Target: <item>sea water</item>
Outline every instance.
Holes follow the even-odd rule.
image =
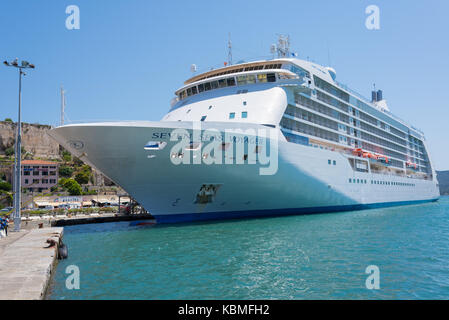
[[[69,250],[69,258],[59,262],[48,297],[52,299],[449,299],[449,197],[442,197],[438,202],[416,205],[348,212],[254,219],[234,220],[204,223],[135,227],[126,222],[65,227],[64,240]],[[75,281],[79,280],[79,289],[74,288]],[[367,273],[377,268],[379,272]],[[372,285],[377,280],[378,288]]]

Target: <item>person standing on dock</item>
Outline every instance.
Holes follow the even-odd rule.
[[[1,218],[0,221],[0,232],[4,232],[6,238],[8,231],[7,233],[8,223],[8,218]]]

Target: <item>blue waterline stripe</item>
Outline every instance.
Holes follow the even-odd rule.
[[[439,198],[423,200],[378,203],[346,205],[336,206],[329,206],[305,208],[274,209],[264,210],[232,211],[221,212],[195,213],[160,215],[152,215],[155,217],[158,224],[177,223],[200,221],[216,220],[233,219],[253,217],[283,216],[292,215],[298,215],[318,213],[359,210],[390,207],[406,205],[418,204],[437,201]]]

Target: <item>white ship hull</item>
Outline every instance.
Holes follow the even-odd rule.
[[[169,140],[168,135],[174,128],[183,127],[192,130],[192,122],[170,122],[109,123],[70,125],[57,128],[51,131],[51,135],[68,150],[99,170],[123,188],[157,219],[158,223],[221,219],[254,216],[296,214],[339,211],[417,203],[436,200],[440,196],[436,181],[353,171],[346,155],[338,152],[286,142],[279,132],[277,171],[272,175],[261,175],[259,169],[264,166],[260,164],[183,164],[175,165],[171,160],[171,148],[176,142]],[[216,187],[209,201],[198,201],[198,195],[203,185]],[[145,150],[144,146],[156,137],[168,144],[163,150]],[[220,128],[220,123],[210,123],[206,126]],[[376,184],[370,181],[382,181],[386,184]],[[364,183],[350,183],[350,179]],[[254,129],[265,126],[253,125]],[[226,128],[230,127],[230,123],[226,123]]]

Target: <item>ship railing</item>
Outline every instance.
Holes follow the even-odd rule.
[[[82,119],[80,120],[66,120],[64,124],[65,125],[87,124],[90,123],[99,123],[118,122],[139,122],[146,121],[141,119],[135,120],[131,119],[127,120],[115,119]],[[53,126],[56,127],[62,126],[59,124],[57,124]],[[152,120],[147,120],[150,121]]]
[[[354,90],[350,88],[346,85],[337,81],[335,81],[337,85],[338,86],[343,89],[351,93],[352,94],[370,105],[373,103],[366,97]],[[396,115],[386,110],[382,110],[383,112],[406,127],[409,127],[424,136],[424,134],[422,130],[413,126],[412,126],[402,119]]]
[[[367,103],[371,104],[372,102],[366,97],[354,90],[350,88],[345,84],[341,83],[337,81],[334,82],[341,88],[349,92],[360,99]]]

